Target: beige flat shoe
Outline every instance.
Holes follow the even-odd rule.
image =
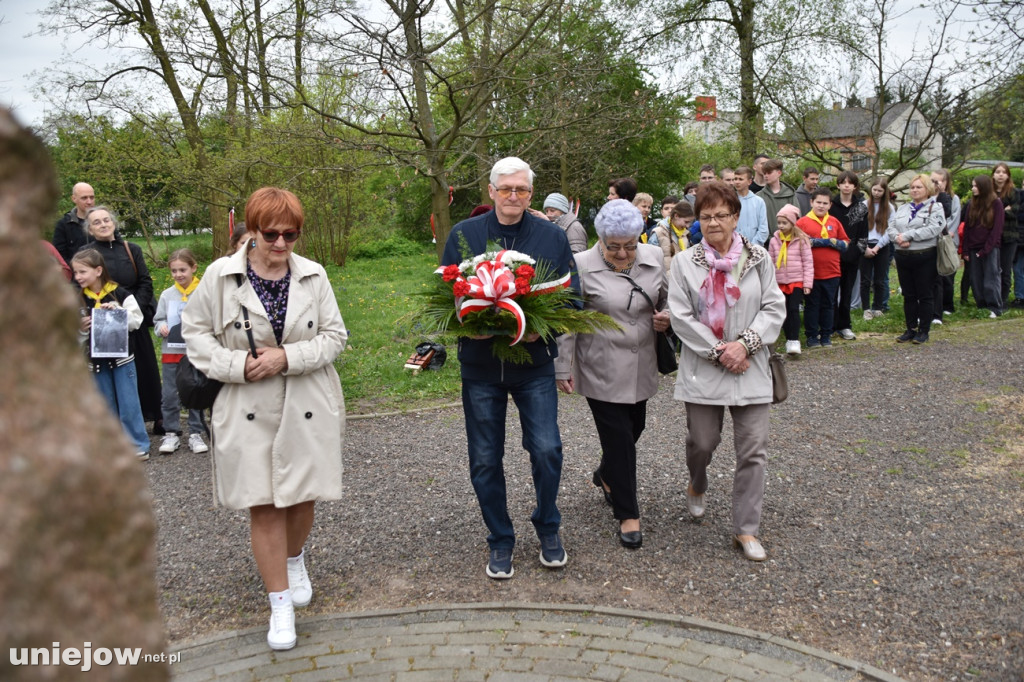
[[[752,561],[764,561],[768,558],[763,547],[757,539],[747,541],[743,541],[734,535],[733,542],[736,547],[741,547],[746,558]]]

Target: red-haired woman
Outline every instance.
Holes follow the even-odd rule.
[[[268,187],[255,191],[246,202],[245,217],[249,246],[211,263],[181,316],[189,360],[210,378],[224,382],[213,407],[211,424],[216,498],[223,506],[250,511],[252,552],[270,598],[272,612],[267,640],[273,650],[295,647],[294,606],[306,606],[313,595],[302,552],[314,520],[314,501],[339,499],[342,485],[342,443],[345,423],[342,390],[333,362],[344,348],[347,334],[332,287],[322,266],[292,253],[305,219],[297,196],[285,190]],[[252,353],[246,327],[250,325],[257,352]]]
[[[1002,203],[996,196],[991,177],[979,174],[972,183],[972,198],[964,208],[964,230],[962,240],[962,253],[970,276],[976,302],[979,308],[987,308],[991,318],[1000,315],[1003,309],[1000,281],[1000,244],[1003,233],[1006,216]]]
[[[1010,173],[1010,169],[1006,163],[1000,162],[992,170],[992,181],[996,196],[1002,204],[1004,213],[1004,224],[1001,240],[999,262],[1001,270],[1001,300],[1003,307],[1007,306],[1009,299],[1015,258],[1018,242],[1019,220],[1021,216],[1021,191],[1015,188]],[[1019,293],[1023,287],[1019,282],[1016,289]]]

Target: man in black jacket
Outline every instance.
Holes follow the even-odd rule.
[[[93,188],[87,183],[81,182],[74,185],[71,198],[75,208],[68,212],[57,222],[53,236],[52,243],[66,262],[70,263],[72,257],[81,247],[92,240],[85,222],[87,211],[95,205],[95,196]]]

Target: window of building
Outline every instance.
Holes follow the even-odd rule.
[[[864,147],[867,141],[863,138],[858,138],[855,143],[857,147]]]
[[[913,138],[918,137],[919,133],[919,122],[915,120],[908,121],[907,130],[907,136]]]
[[[852,170],[855,172],[861,172],[870,170],[871,166],[871,157],[864,155],[858,155],[852,158]]]

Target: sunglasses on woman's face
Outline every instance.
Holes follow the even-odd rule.
[[[286,243],[293,243],[301,236],[301,229],[294,229],[292,230],[283,231],[271,230],[262,230],[261,233],[264,240],[271,244],[276,243],[279,237],[283,237]]]

